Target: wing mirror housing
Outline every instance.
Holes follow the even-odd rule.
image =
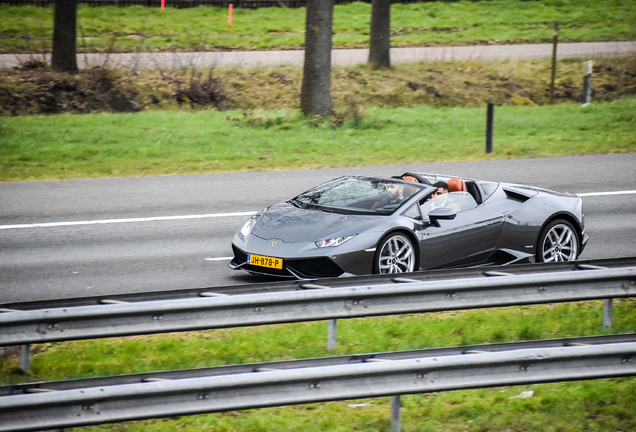
[[[431,224],[440,227],[439,220],[451,220],[455,218],[457,214],[456,210],[449,208],[438,208],[431,211],[428,215],[429,221],[430,219]]]

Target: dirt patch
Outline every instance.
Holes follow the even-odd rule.
[[[136,93],[133,88],[127,88],[116,82],[109,71],[103,69],[91,70],[75,75],[56,73],[46,68],[40,68],[27,65],[0,83],[0,113],[7,115],[75,113],[86,113],[103,111],[118,112],[134,112],[140,109],[139,104],[135,101]]]
[[[100,68],[84,71],[75,75],[53,72],[43,64],[31,62],[11,71],[0,72],[0,116],[9,116],[43,114],[110,112],[136,112],[146,108],[171,109],[186,106],[193,109],[212,108],[223,110],[227,108],[229,99],[221,84],[214,76],[212,70],[147,71],[143,73],[135,71],[112,70]]]
[[[218,80],[214,77],[212,69],[208,69],[206,73],[196,69],[191,69],[187,72],[161,73],[162,80],[175,90],[171,95],[176,101],[180,108],[183,104],[187,104],[193,109],[201,107],[205,108],[214,107],[220,110],[226,110],[229,99]],[[151,94],[154,103],[160,103],[159,97],[155,94]]]
[[[10,346],[8,347],[0,347],[0,359],[4,360],[11,357],[19,357],[20,353],[20,347],[18,346]]]

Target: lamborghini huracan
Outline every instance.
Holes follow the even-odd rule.
[[[391,178],[356,175],[340,177],[317,186],[294,197],[261,210],[249,219],[235,235],[232,242],[233,255],[229,268],[261,274],[302,279],[370,274],[404,273],[427,269],[535,262],[575,261],[587,244],[581,198],[574,194],[521,185],[434,174],[408,172]],[[439,184],[446,186],[448,193],[441,189]]]

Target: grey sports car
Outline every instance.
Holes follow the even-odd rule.
[[[253,273],[303,279],[377,273],[401,273],[428,269],[528,262],[572,261],[579,256],[589,239],[585,231],[581,198],[576,195],[521,185],[421,173],[407,173],[391,178],[354,175],[331,180],[289,199],[262,210],[249,219],[232,239],[234,258],[228,266]]]

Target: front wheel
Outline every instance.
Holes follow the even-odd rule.
[[[411,240],[403,234],[396,233],[383,238],[376,251],[373,268],[374,273],[385,274],[413,272],[415,267],[416,254]]]
[[[544,229],[540,235],[537,249],[537,262],[557,262],[574,261],[578,257],[579,243],[578,235],[571,223],[561,219],[557,219],[548,224]]]

